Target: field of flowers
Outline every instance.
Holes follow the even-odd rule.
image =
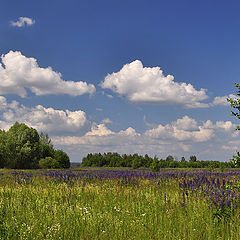
[[[170,240],[201,239],[240,239],[240,220],[239,216],[240,202],[240,170],[213,171],[201,170],[173,170],[167,169],[154,173],[146,169],[136,170],[91,169],[87,169],[18,171],[0,170],[0,239],[55,239],[87,239],[166,239]]]

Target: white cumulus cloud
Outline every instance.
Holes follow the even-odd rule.
[[[4,104],[2,110],[3,111],[0,123],[0,129],[7,129],[17,121],[22,122],[41,131],[53,133],[62,133],[66,132],[71,133],[75,133],[82,130],[87,127],[88,121],[86,117],[86,113],[80,110],[76,111],[62,110],[58,110],[51,108],[46,108],[40,105],[30,108],[20,104],[15,101],[8,104],[5,97],[0,96],[0,102]]]
[[[86,133],[82,136],[54,136],[53,139],[54,143],[60,146],[66,146],[74,149],[74,146],[78,146],[85,151],[90,151],[86,149],[91,149],[90,152],[94,152],[98,151],[102,152],[105,149],[109,149],[105,151],[118,151],[117,149],[121,148],[123,152],[124,148],[127,153],[129,150],[129,148],[134,149],[138,145],[145,146],[145,142],[141,134],[136,132],[135,128],[129,127],[124,130],[120,130],[119,132],[115,132],[111,130],[103,123],[99,124],[95,123],[92,123],[91,130]],[[102,150],[98,150],[101,146]]]
[[[173,121],[173,126],[177,127],[175,128],[179,130],[192,131],[198,131],[199,129],[199,128],[198,124],[196,120],[191,118],[187,116],[182,117],[184,118],[178,119],[174,122]]]
[[[6,108],[7,106],[7,101],[5,97],[1,96],[0,97],[0,110],[2,110]]]
[[[121,130],[118,134],[122,136],[129,136],[136,137],[134,136],[139,136],[142,134],[137,133],[135,129],[131,127],[129,127],[125,130]]]
[[[95,123],[94,123],[91,128],[91,131],[86,133],[86,136],[105,136],[113,134],[113,132],[106,127],[104,123],[103,125],[103,123],[98,125]]]
[[[31,19],[33,18],[25,17],[20,17],[19,16],[18,21],[12,21],[10,22],[11,26],[19,27],[32,26],[34,23],[35,25],[35,20]]]
[[[230,121],[217,121],[216,124],[213,124],[211,120],[207,120],[207,121],[203,123],[203,127],[206,129],[213,129],[227,132],[231,132],[235,130],[237,126],[238,125],[234,124]]]
[[[91,131],[82,136],[57,136],[53,137],[53,142],[60,147],[66,148],[72,155],[74,157],[80,160],[79,156],[86,156],[88,153],[105,152],[133,153],[138,153],[143,155],[148,154],[152,156],[157,155],[163,158],[170,154],[175,155],[179,157],[184,156],[197,155],[198,159],[209,160],[222,160],[226,161],[233,152],[239,140],[235,140],[234,144],[231,143],[232,137],[232,133],[236,131],[232,127],[232,123],[228,121],[220,121],[213,123],[209,120],[205,122],[199,123],[194,119],[187,116],[184,117],[165,125],[158,124],[158,126],[146,131],[145,133],[137,133],[135,129],[130,127],[125,130],[120,130],[118,133],[107,128],[103,123],[99,124],[93,123]],[[224,149],[223,146],[226,146],[228,150]]]
[[[39,67],[36,58],[29,58],[23,55],[18,51],[11,51],[6,54],[1,56],[2,65],[0,61],[0,94],[4,95],[7,94],[16,94],[22,97],[26,97],[27,93],[26,89],[30,89],[33,93],[37,95],[56,94],[66,94],[70,95],[75,96],[81,95],[87,93],[92,94],[96,91],[94,85],[84,82],[80,81],[76,82],[72,81],[64,81],[62,78],[61,73],[55,72],[51,67],[43,68]]]
[[[164,76],[163,71],[158,67],[144,67],[141,61],[137,60],[125,65],[124,65],[122,69],[118,72],[107,75],[104,80],[100,85],[101,87],[106,89],[110,89],[114,92],[126,97],[130,102],[166,103],[182,104],[186,107],[206,107],[204,103],[200,103],[200,101],[207,99],[206,90],[204,89],[196,90],[191,84],[183,83],[185,82],[179,83],[174,81],[174,77],[171,75]]]
[[[200,126],[198,125],[196,120],[194,119],[189,118],[188,116],[185,116],[181,119],[177,119],[177,121],[171,123],[164,126],[160,124],[155,128],[146,131],[145,134],[150,137],[155,138],[170,139],[174,139],[180,141],[205,142],[209,140],[214,136],[214,132],[212,129],[208,128],[204,128],[204,126]]]
[[[219,96],[215,97],[212,103],[212,106],[216,106],[220,105],[224,106],[228,106],[230,105],[228,101],[226,100],[229,98],[236,99],[239,97],[235,96],[237,95],[231,94],[227,96]]]

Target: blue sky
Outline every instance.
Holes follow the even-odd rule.
[[[120,153],[134,153],[156,155],[163,158],[170,154],[177,157],[195,155],[198,159],[228,161],[238,148],[240,141],[239,135],[234,129],[240,123],[233,117],[228,116],[231,110],[225,99],[235,92],[234,83],[239,81],[240,45],[240,21],[238,1],[113,1],[60,1],[30,1],[2,0],[0,11],[0,53],[2,57],[0,61],[0,128],[8,129],[15,121],[23,122],[42,131],[48,132],[56,146],[67,152],[73,161],[78,161],[89,152],[101,152],[116,151]]]

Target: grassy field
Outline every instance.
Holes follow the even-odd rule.
[[[122,170],[74,169],[73,170],[31,171],[16,171],[4,170],[0,171],[0,239],[84,239],[182,239],[240,239],[240,224],[239,211],[240,207],[238,182],[240,177],[240,171],[234,170],[225,170],[224,172],[200,170],[196,171],[182,170],[163,170],[158,173],[153,173],[147,170],[127,171]]]

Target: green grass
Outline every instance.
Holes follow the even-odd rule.
[[[8,172],[1,176],[0,187],[0,239],[37,239],[70,239],[105,239],[167,239],[171,240],[188,239],[210,239],[214,240],[221,239],[240,239],[240,221],[238,208],[230,220],[217,222],[213,218],[209,203],[201,196],[197,194],[190,195],[184,207],[181,205],[182,195],[178,185],[179,179],[168,179],[159,186],[155,181],[141,179],[137,184],[119,184],[119,180],[109,179],[101,181],[88,181],[76,180],[70,183],[62,183],[54,181],[47,181],[42,177],[36,175],[31,183],[17,184]],[[166,192],[166,202],[164,197]]]

